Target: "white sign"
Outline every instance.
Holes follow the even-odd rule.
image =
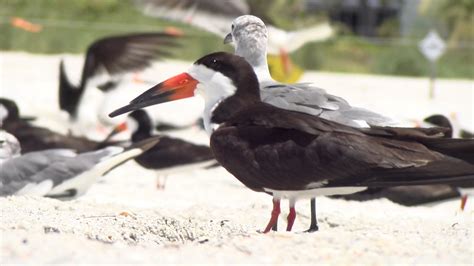
[[[445,41],[441,38],[435,30],[431,30],[427,35],[419,44],[419,48],[425,57],[429,60],[433,62],[437,61],[444,53],[446,49],[446,45]]]

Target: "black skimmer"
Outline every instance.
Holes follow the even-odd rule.
[[[103,91],[108,91],[116,87],[122,75],[128,72],[132,72],[142,70],[151,65],[152,61],[162,57],[171,55],[167,49],[177,45],[176,39],[180,34],[163,32],[158,32],[154,33],[142,33],[113,36],[102,38],[92,43],[88,48],[86,53],[85,60],[79,85],[75,86],[69,80],[66,74],[63,60],[60,61],[59,76],[59,103],[60,109],[66,111],[73,120],[77,118],[81,97],[89,83],[94,83],[97,87]]]
[[[458,125],[455,113],[451,114],[451,120],[447,117],[443,115],[439,114],[432,115],[424,119],[423,122],[428,123],[428,126],[436,126],[448,128],[451,130],[447,133],[452,135],[450,137],[454,136],[463,138],[470,139],[474,138],[474,134],[467,130],[463,129]],[[464,182],[456,185],[456,187],[461,195],[461,209],[463,212],[469,195],[474,195],[474,182],[469,183]]]
[[[317,116],[343,124],[356,127],[364,124],[381,125],[385,125],[393,123],[391,119],[365,109],[351,106],[347,101],[340,97],[328,94],[325,90],[311,86],[311,84],[283,84],[274,80],[270,74],[269,68],[267,62],[267,53],[270,48],[270,42],[269,38],[271,32],[260,18],[250,15],[245,15],[237,18],[232,22],[231,31],[224,39],[224,43],[234,43],[235,47],[235,54],[244,57],[252,66],[257,76],[260,83],[260,93],[262,101],[280,108],[290,110],[302,112],[312,115]],[[308,231],[313,231],[317,230],[317,224],[315,210],[315,199],[311,199],[311,225]]]
[[[445,133],[445,137],[450,138],[454,137],[453,136],[453,126],[451,122],[446,116],[439,114],[435,114],[429,116],[424,119],[423,118],[423,123],[420,124],[420,127],[442,127],[447,128],[450,130]]]
[[[228,27],[236,17],[251,14],[262,17],[268,25],[268,55],[276,55],[280,58],[279,62],[284,75],[278,77],[280,81],[294,82],[298,80],[302,73],[292,63],[289,54],[296,51],[309,42],[319,42],[326,41],[334,35],[334,30],[327,22],[314,25],[303,29],[292,31],[287,31],[275,26],[273,21],[260,9],[256,9],[250,4],[243,0],[235,1],[226,0],[217,2],[210,0],[136,0],[137,5],[144,13],[148,15],[172,20],[187,23],[209,32],[213,33],[222,38],[224,38],[228,32]],[[300,72],[300,73],[294,76],[295,72]],[[287,79],[293,76],[292,80]],[[273,70],[277,65],[272,67]]]
[[[273,208],[270,221],[263,232],[269,232],[277,220],[280,213],[280,199],[289,199],[290,203],[287,230],[291,231],[295,218],[295,200],[302,198],[311,198],[321,195],[348,194],[360,191],[372,187],[386,187],[410,185],[447,184],[458,182],[472,182],[474,178],[474,140],[441,138],[445,129],[441,128],[422,129],[386,127],[355,128],[334,122],[314,115],[278,108],[261,101],[258,79],[251,65],[242,57],[222,52],[218,52],[206,56],[196,61],[189,71],[168,79],[145,92],[133,100],[127,105],[111,113],[111,117],[148,106],[192,96],[196,93],[202,96],[205,102],[204,117],[208,117],[213,129],[210,142],[210,146],[218,162],[246,186],[254,191],[267,193],[273,195]]]
[[[439,184],[435,185],[404,186],[381,188],[371,188],[357,193],[345,195],[335,195],[330,198],[339,198],[347,200],[360,201],[364,201],[385,198],[395,203],[405,206],[414,206],[427,204],[431,204],[460,197],[460,193],[456,187],[449,185],[444,185]]]
[[[473,133],[466,129],[461,128],[460,124],[459,126],[459,121],[457,121],[457,117],[456,113],[451,113],[449,119],[447,116],[440,114],[435,114],[425,118],[421,124],[420,122],[420,126],[427,127],[434,126],[450,128],[451,130],[451,137],[460,138],[474,138],[474,133]]]
[[[217,162],[214,157],[211,150],[208,146],[194,144],[181,139],[161,135],[158,143],[150,149],[135,158],[135,160],[138,164],[147,169],[156,171],[158,179],[157,185],[158,189],[164,189],[166,178],[169,174],[184,172],[200,169],[206,169],[213,166],[218,166]],[[136,110],[129,115],[129,120],[117,126],[111,134],[112,136],[116,132],[122,131],[125,126],[130,128],[133,133],[131,139],[133,143],[141,141],[148,138],[153,137],[153,124],[148,114],[142,110]]]
[[[21,117],[17,104],[13,101],[5,98],[0,98],[0,123],[3,129],[16,137],[20,142],[22,150],[25,153],[35,151],[39,151],[47,149],[71,149],[80,153],[95,150],[99,148],[116,144],[116,142],[111,142],[107,139],[101,142],[93,141],[86,138],[69,136],[54,132],[47,128],[36,126],[29,122],[33,119],[29,117]]]
[[[452,186],[448,185],[435,185],[413,186],[405,186],[385,188],[374,188],[348,195],[341,195],[331,196],[334,198],[342,198],[348,200],[365,201],[380,198],[386,198],[396,203],[406,206],[411,206],[435,203],[454,198],[461,197],[461,209],[464,209],[465,203],[467,199],[467,195],[461,196],[460,192],[464,185],[466,189],[468,184],[457,184]],[[447,129],[444,135],[445,138],[453,138],[453,126],[449,118],[440,114],[435,114],[427,117],[421,122],[414,120],[416,127],[443,127]]]
[[[62,199],[72,199],[82,195],[102,176],[111,170],[145,151],[155,145],[159,138],[151,138],[135,144],[127,148],[111,146],[95,151],[83,153],[78,153],[72,150],[66,149],[52,149],[22,154],[21,156],[18,141],[8,133],[0,131],[0,166],[2,170],[0,174],[0,196],[17,195],[25,195],[44,196]]]

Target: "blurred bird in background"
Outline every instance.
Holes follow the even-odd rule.
[[[178,47],[177,39],[181,36],[179,32],[174,32],[137,33],[104,37],[92,43],[87,50],[80,80],[78,86],[71,83],[67,75],[63,60],[60,61],[59,72],[59,108],[69,113],[72,135],[87,136],[91,137],[92,132],[96,129],[110,128],[117,122],[106,118],[109,110],[100,107],[107,105],[107,93],[117,89],[127,73],[140,71],[150,66],[154,60],[158,60],[172,55],[170,48]],[[106,94],[101,101],[94,97],[88,97],[87,90],[95,90],[95,87]]]
[[[97,141],[91,140],[85,137],[77,137],[68,135],[64,135],[51,130],[48,128],[34,125],[32,122],[35,118],[31,117],[24,117],[20,116],[19,108],[15,102],[11,100],[3,98],[0,98],[0,120],[1,128],[13,135],[20,141],[21,149],[24,153],[49,149],[71,149],[79,153],[91,151],[111,145],[115,145],[119,143],[110,140],[109,138],[103,139],[103,141]]]
[[[0,165],[1,169],[0,176],[0,196],[17,195],[44,196],[65,200],[66,199],[73,199],[85,194],[92,185],[97,182],[99,178],[111,170],[127,161],[139,155],[153,146],[158,142],[158,138],[154,138],[148,139],[130,146],[127,148],[111,146],[91,152],[79,153],[70,149],[49,149],[21,154],[20,144],[14,136],[4,131],[0,131]]]
[[[252,8],[253,6],[245,0],[239,1],[225,0],[221,1],[203,0],[135,0],[136,5],[147,15],[178,21],[192,25],[215,34],[223,39],[229,31],[232,21],[236,18],[243,15],[250,14],[259,16],[268,25],[268,43],[269,65],[272,76],[275,80],[282,82],[290,83],[298,81],[304,71],[291,61],[289,54],[293,53],[307,43],[312,42],[321,42],[326,41],[334,35],[334,29],[326,22],[293,31],[289,31],[276,27],[274,22],[267,14],[262,14],[261,9]]]
[[[163,135],[158,135],[153,132],[153,122],[145,110],[138,110],[129,114],[127,121],[117,126],[111,134],[111,136],[121,131],[127,126],[132,132],[131,139],[132,143],[136,143],[152,137],[160,137],[160,141],[150,149],[135,158],[136,163],[149,170],[155,171],[157,176],[157,189],[164,189],[166,181],[168,175],[173,174],[192,171],[198,169],[210,169],[208,168],[219,166],[212,153],[211,149],[207,146],[194,144],[184,140]]]

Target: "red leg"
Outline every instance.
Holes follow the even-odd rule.
[[[160,190],[164,190],[165,188],[167,177],[167,175],[164,176],[158,175],[157,180],[157,189]]]
[[[461,198],[461,211],[464,211],[465,205],[467,201],[467,197],[468,197],[467,195],[463,195]]]
[[[284,73],[287,77],[288,76],[291,69],[292,63],[291,65],[291,60],[288,54],[285,49],[280,49],[280,56],[283,67]]]
[[[141,84],[145,83],[145,81],[141,78],[139,73],[134,73],[133,78],[133,82]]]
[[[280,212],[280,200],[274,198],[273,201],[273,209],[271,213],[271,217],[263,233],[268,233],[272,228],[275,223],[276,225]]]
[[[296,214],[295,208],[294,206],[290,206],[289,211],[289,213],[287,217],[287,230],[285,231],[291,231],[295,220]]]

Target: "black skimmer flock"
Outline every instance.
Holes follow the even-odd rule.
[[[135,157],[153,146],[159,139],[153,138],[134,144],[127,148],[111,146],[106,148],[90,152],[82,153],[78,153],[69,149],[52,149],[27,153],[21,155],[18,140],[8,133],[4,131],[0,131],[0,165],[1,169],[0,176],[0,196],[18,195],[46,196],[64,200],[78,197],[82,195],[102,176],[114,168]]]
[[[77,137],[61,134],[53,131],[47,128],[36,126],[29,122],[34,118],[27,117],[26,119],[20,116],[19,108],[15,102],[11,100],[3,98],[0,98],[0,123],[3,129],[9,133],[14,135],[20,142],[21,148],[24,153],[49,149],[71,149],[81,153],[96,150],[108,146],[117,144],[117,142],[112,142],[107,139],[101,142],[94,141],[83,137]]]
[[[374,125],[388,125],[394,123],[391,119],[365,109],[351,106],[347,101],[340,97],[329,94],[323,89],[317,88],[308,83],[302,84],[283,84],[274,80],[270,74],[269,68],[267,62],[267,53],[270,46],[269,36],[271,36],[271,32],[260,18],[250,15],[245,15],[237,18],[232,22],[231,31],[224,39],[224,43],[234,43],[235,47],[235,54],[243,57],[252,65],[253,69],[257,75],[260,85],[260,93],[262,101],[283,109],[302,112],[312,115],[317,116],[349,126]],[[311,225],[308,231],[313,231],[317,230],[317,224],[315,210],[315,199],[311,199]]]
[[[286,81],[288,77],[295,76],[295,79],[288,82],[295,82],[301,75],[292,75],[295,69],[288,54],[296,51],[309,42],[319,42],[326,41],[334,35],[334,29],[327,23],[316,24],[306,28],[294,31],[287,31],[275,26],[273,22],[266,14],[262,14],[261,9],[253,9],[251,5],[244,0],[237,1],[227,0],[220,1],[206,0],[136,0],[137,6],[147,15],[158,17],[190,24],[199,28],[217,35],[223,39],[228,32],[228,27],[236,17],[251,14],[261,17],[269,24],[268,29],[268,45],[267,50],[269,55],[277,55],[280,59],[284,76],[278,78]]]
[[[113,36],[102,38],[92,43],[87,50],[80,80],[79,85],[74,85],[70,82],[65,70],[63,60],[60,61],[59,76],[59,103],[60,109],[67,112],[72,120],[76,119],[80,105],[81,97],[89,83],[96,86],[103,91],[109,91],[116,87],[120,80],[123,74],[142,70],[151,65],[152,61],[172,54],[166,49],[177,45],[176,38],[180,36],[174,33],[160,32],[154,33],[144,33]]]
[[[217,161],[247,187],[255,191],[268,193],[273,196],[273,208],[270,220],[263,232],[269,232],[278,219],[281,199],[289,199],[290,203],[287,230],[291,230],[296,216],[295,201],[302,198],[312,198],[319,195],[349,194],[373,187],[385,187],[411,185],[442,184],[474,181],[474,140],[441,138],[445,129],[441,128],[428,129],[385,127],[356,128],[305,113],[282,109],[261,101],[259,81],[251,65],[242,57],[218,51],[196,61],[189,71],[171,78],[155,86],[134,99],[129,104],[111,113],[111,117],[149,106],[192,96],[196,93],[204,98],[205,104],[204,113],[212,127],[210,146]]]
[[[217,162],[214,157],[211,150],[208,146],[194,144],[181,139],[160,135],[160,140],[157,144],[139,156],[135,157],[135,161],[140,165],[146,169],[156,171],[158,179],[157,186],[158,189],[164,189],[166,178],[169,174],[192,171],[198,169],[206,169],[214,166],[218,166]],[[133,144],[158,135],[153,135],[153,124],[148,114],[142,110],[136,110],[129,115],[129,119],[122,124],[118,125],[111,135],[123,130],[124,125],[128,127],[133,131],[131,138]]]

